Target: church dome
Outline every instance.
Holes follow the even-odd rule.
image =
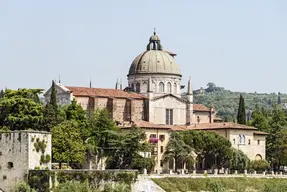
[[[149,40],[149,44],[147,46],[146,51],[138,55],[133,61],[130,67],[128,77],[129,75],[142,74],[167,74],[181,76],[180,72],[179,67],[174,58],[174,55],[169,52],[162,50],[162,46],[160,42],[160,38],[157,36],[155,32],[154,32],[153,36],[151,36]]]

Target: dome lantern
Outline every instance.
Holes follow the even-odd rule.
[[[156,32],[154,27],[154,32],[152,36],[151,36],[149,40],[149,44],[147,46],[147,51],[152,50],[162,50],[162,45],[160,43],[160,39],[158,35],[156,35]]]

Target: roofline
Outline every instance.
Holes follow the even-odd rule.
[[[139,126],[139,128],[144,129],[154,129],[159,130],[157,129],[167,130],[171,130],[171,128],[166,128],[168,127],[164,128],[166,127],[147,127]],[[125,127],[119,127],[122,129],[131,129],[132,127],[133,126],[129,126]]]
[[[73,96],[78,97],[83,97],[98,98],[121,98],[132,99],[136,99],[140,100],[149,99],[147,97],[143,96],[141,97],[143,98],[137,97],[120,97],[106,96],[98,96],[84,95],[74,95],[73,93]]]
[[[156,74],[163,75],[172,75],[182,77],[182,75],[181,74],[167,73],[159,73],[161,72],[153,73],[142,73],[141,72],[137,73],[127,74],[127,78],[128,77],[132,75],[140,75],[138,74],[145,75],[149,75],[150,77],[151,74],[156,75]]]

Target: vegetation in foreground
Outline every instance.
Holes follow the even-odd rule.
[[[243,192],[247,191],[270,192],[283,192],[287,191],[287,180],[278,178],[250,178],[245,177],[241,178],[171,178],[153,179],[153,181],[166,191],[169,192],[179,191],[183,192],[190,191],[200,191],[223,192],[228,191]]]

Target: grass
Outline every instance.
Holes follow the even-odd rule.
[[[174,192],[178,191],[182,192],[193,191],[201,191],[222,192],[228,191],[243,192],[249,192],[253,191],[264,192],[287,192],[287,179],[273,178],[249,178],[243,177],[245,178],[157,178],[151,179],[161,187],[167,192]]]

